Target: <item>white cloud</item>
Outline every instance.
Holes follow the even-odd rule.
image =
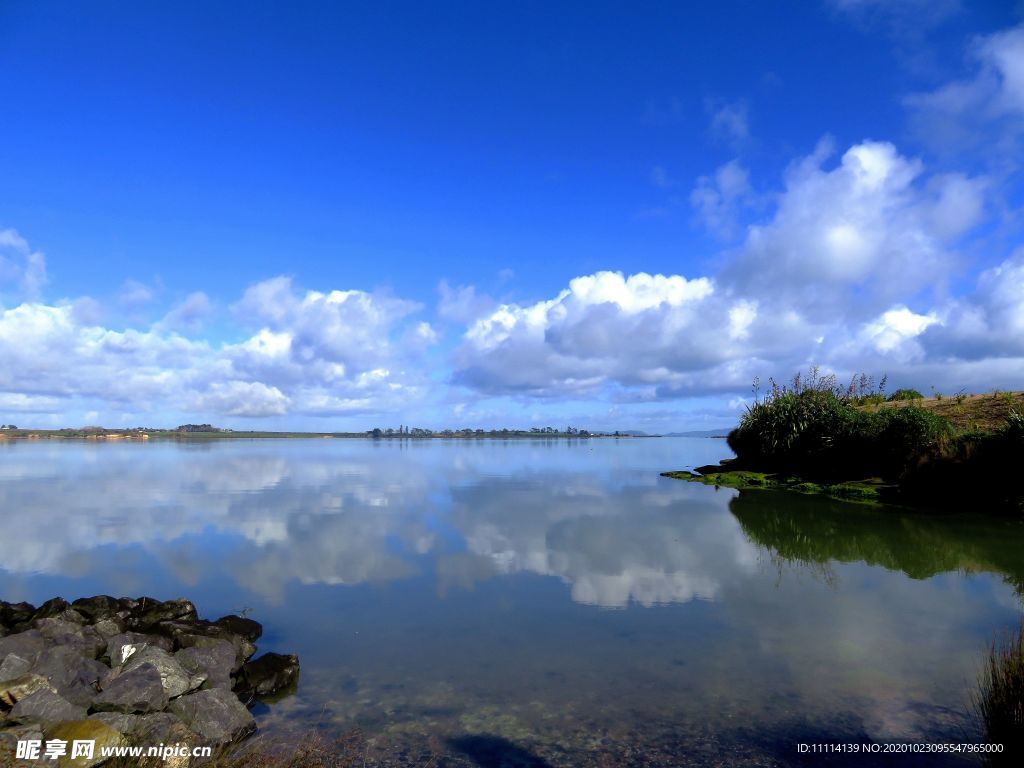
[[[493,299],[486,295],[477,293],[474,285],[464,285],[452,287],[446,280],[441,280],[438,284],[438,291],[440,298],[438,305],[438,314],[442,319],[460,323],[467,323],[479,317],[492,309],[494,305]],[[507,272],[511,275],[511,270],[501,270]]]
[[[419,356],[439,339],[429,323],[407,320],[420,306],[404,300],[357,291],[297,292],[288,278],[276,278],[251,286],[236,309],[257,328],[241,341],[217,346],[181,335],[174,328],[195,328],[212,307],[205,293],[193,293],[151,328],[115,330],[101,326],[104,305],[88,297],[59,305],[26,302],[0,312],[0,408],[55,413],[172,413],[253,418],[308,413],[322,414],[393,409],[421,399],[426,375]]]
[[[739,206],[749,199],[752,193],[747,170],[735,159],[718,168],[712,176],[700,176],[690,195],[690,202],[705,227],[716,234],[726,237],[730,236],[736,228],[736,219]]]
[[[932,145],[950,152],[960,153],[969,148],[983,148],[990,157],[995,152],[1003,163],[1008,152],[1015,151],[1024,125],[1020,118],[1024,115],[1024,24],[1007,30],[976,38],[970,48],[969,55],[974,71],[970,77],[949,82],[932,91],[908,96],[907,103],[914,111],[919,134]]]
[[[163,320],[163,324],[170,328],[183,329],[198,329],[213,313],[214,309],[212,301],[206,293],[198,291],[190,294],[170,310]]]
[[[828,141],[790,168],[771,217],[750,229],[745,240],[716,276],[624,275],[606,272],[576,278],[555,297],[530,304],[504,304],[470,326],[454,356],[455,381],[483,393],[557,397],[598,396],[626,402],[747,390],[754,375],[784,375],[818,362],[844,375],[866,369],[901,376],[935,379],[940,363],[948,366],[939,381],[959,375],[976,377],[972,359],[1004,357],[990,386],[1008,386],[1013,376],[1024,375],[1024,251],[982,276],[972,295],[953,301],[941,292],[960,262],[954,245],[982,219],[987,180],[957,175],[928,176],[922,162],[901,155],[892,144],[866,141],[849,148],[834,167],[825,165],[833,149]]]
[[[155,289],[139,281],[133,279],[129,279],[124,282],[118,296],[118,302],[127,307],[140,307],[150,303],[156,298]]]
[[[16,292],[30,297],[35,296],[47,281],[46,261],[43,253],[32,249],[24,238],[15,229],[0,229],[0,296],[7,286],[13,286]]]
[[[206,391],[197,395],[190,404],[192,409],[204,413],[208,412],[221,413],[231,416],[258,417],[285,415],[291,402],[277,387],[267,385],[261,382],[229,381],[231,382],[212,382]]]

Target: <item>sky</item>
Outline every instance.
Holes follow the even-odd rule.
[[[1024,389],[1024,145],[1024,6],[1011,0],[808,0],[804,2],[85,3],[0,1],[0,421],[25,426],[163,426],[203,421],[237,429],[360,430],[404,424],[431,428],[563,426],[662,432],[730,427],[751,402],[754,378],[784,380],[813,365],[844,380],[860,372],[926,393]]]

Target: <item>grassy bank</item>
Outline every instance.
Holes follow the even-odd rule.
[[[1024,453],[1024,397],[1017,393],[924,398],[914,391],[900,390],[890,399],[852,387],[837,389],[833,376],[819,378],[814,371],[807,378],[794,377],[793,386],[781,387],[774,384],[768,394],[748,408],[739,425],[727,439],[737,458],[715,466],[697,468],[697,473],[665,473],[672,477],[743,489],[777,488],[865,501],[881,501],[974,511],[1024,514],[1024,488],[1016,476],[1020,458]]]

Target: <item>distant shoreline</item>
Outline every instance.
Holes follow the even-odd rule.
[[[359,439],[375,441],[475,440],[501,440],[516,439],[548,440],[633,439],[658,438],[662,435],[644,435],[591,433],[584,435],[563,432],[549,433],[514,432],[502,433],[468,434],[463,433],[418,435],[397,434],[376,436],[365,432],[341,433],[319,432],[228,431],[208,432],[180,432],[173,430],[155,430],[142,432],[109,430],[101,433],[86,433],[75,430],[13,430],[0,433],[0,441],[72,440],[81,441],[118,441],[143,442],[152,440],[163,441],[192,441],[254,439]]]

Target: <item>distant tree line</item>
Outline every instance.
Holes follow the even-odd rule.
[[[589,437],[593,434],[589,430],[568,426],[563,430],[559,430],[554,427],[533,427],[529,429],[510,429],[506,428],[489,430],[468,428],[435,430],[401,425],[397,428],[375,428],[366,432],[368,436],[375,438],[416,437],[420,438],[433,437],[502,437],[536,435],[570,436],[577,437]]]

